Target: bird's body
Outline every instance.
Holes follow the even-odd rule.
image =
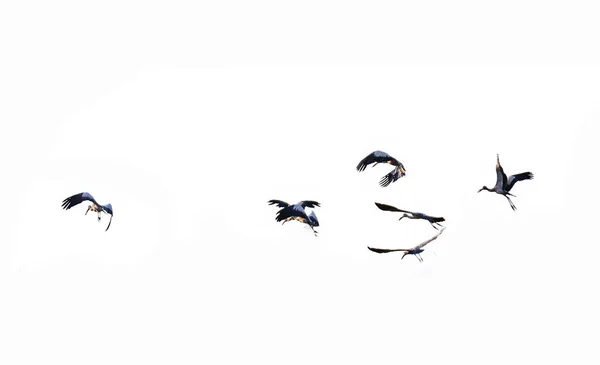
[[[92,195],[86,192],[76,194],[63,200],[62,205],[63,209],[67,210],[85,201],[90,201],[91,203],[88,207],[85,214],[86,216],[89,211],[97,212],[98,216],[98,221],[102,220],[101,219],[101,213],[103,212],[110,215],[109,223],[105,231],[107,231],[111,224],[113,215],[113,210],[111,204],[101,205],[94,199]]]
[[[404,218],[415,219],[420,219],[428,221],[435,229],[440,229],[436,225],[440,227],[444,227],[439,223],[446,220],[442,217],[434,217],[423,213],[415,212],[399,209],[390,205],[375,202],[376,206],[380,209],[386,211],[397,212],[401,212],[405,213],[398,219],[400,220]]]
[[[497,155],[497,161],[496,168],[497,180],[495,186],[491,189],[484,185],[478,192],[485,190],[490,192],[494,192],[498,194],[506,197],[513,211],[516,210],[516,207],[509,197],[510,196],[516,197],[510,193],[510,191],[518,181],[534,179],[534,174],[530,172],[526,172],[508,176],[504,173],[503,169],[499,161],[499,155]]]
[[[414,255],[420,262],[424,262],[420,254],[424,251],[423,247],[434,240],[438,238],[445,229],[443,226],[436,235],[414,247],[406,249],[384,249],[368,247],[368,249],[374,252],[379,253],[383,253],[396,252],[400,251],[404,252],[401,258],[402,259],[407,255]]]
[[[396,181],[405,175],[406,171],[402,163],[388,154],[382,151],[377,150],[368,155],[362,160],[359,163],[356,168],[360,172],[365,170],[367,166],[374,163],[373,167],[380,163],[386,163],[395,166],[393,170],[381,178],[380,183],[381,187],[388,187],[391,183]]]
[[[275,221],[285,223],[294,220],[308,225],[313,231],[316,237],[318,232],[313,228],[319,226],[319,222],[313,210],[310,214],[307,214],[304,208],[311,208],[320,207],[319,202],[308,200],[299,202],[292,205],[280,200],[269,200],[268,205],[276,205],[281,208],[277,213]]]

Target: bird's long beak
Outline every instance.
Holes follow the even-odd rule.
[[[380,162],[376,162],[376,163],[371,166],[374,167]]]

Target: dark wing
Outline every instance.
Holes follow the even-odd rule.
[[[503,169],[499,161],[499,156],[497,153],[497,162],[496,167],[497,179],[495,187],[497,188],[501,188],[501,190],[505,189],[505,187],[507,183],[507,177],[503,170]]]
[[[391,164],[397,167],[400,171],[403,177],[405,175],[406,171],[402,163],[395,159],[396,158],[391,158]]]
[[[367,166],[373,163],[378,162],[380,163],[389,161],[393,158],[388,154],[384,152],[380,151],[375,151],[370,154],[360,161],[356,168],[359,172],[365,170]]]
[[[89,193],[85,192],[77,194],[76,194],[63,200],[62,204],[62,208],[67,210],[83,202],[84,201],[90,201],[97,205],[99,205],[93,197]]]
[[[421,249],[423,247],[434,240],[438,238],[445,229],[447,227],[443,227],[436,235],[429,239],[412,248],[411,250]]]
[[[283,201],[279,200],[269,200],[268,203],[270,205],[277,205],[279,207],[284,208],[288,206],[289,204]]]
[[[319,222],[317,217],[314,211],[312,211],[308,217],[308,223],[309,225],[318,227],[319,226]]]
[[[112,206],[111,204],[105,204],[107,205],[100,206],[103,211],[108,214],[112,216],[113,215],[113,211]]]
[[[377,253],[386,253],[400,251],[407,251],[409,250],[403,249],[382,249],[378,248],[366,247],[370,250]]]
[[[524,180],[528,180],[533,179],[534,175],[530,172],[526,172],[524,173],[516,174],[509,177],[507,182],[504,188],[506,192],[507,191],[510,191],[516,182]]]
[[[113,216],[114,215],[110,214],[110,218],[109,223],[106,229],[104,230],[106,231],[108,230],[111,224]]]
[[[308,221],[309,219],[304,209],[301,205],[297,204],[293,205],[290,205],[279,210],[276,215],[276,221],[279,222],[291,217],[299,217],[303,218]]]
[[[311,208],[320,207],[320,203],[310,200],[306,200],[298,203],[299,204],[304,208],[309,207],[307,208]]]
[[[415,214],[412,212],[400,209],[397,208],[390,205],[388,205],[380,203],[375,202],[375,205],[380,209],[384,211],[398,212],[402,212],[406,213]]]
[[[442,217],[436,217],[428,216],[426,215],[427,218],[424,218],[427,220],[431,222],[432,223],[436,223],[443,222],[446,220]]]
[[[105,231],[107,231],[111,224],[113,216],[113,211],[112,206],[110,203],[100,207],[106,213],[110,215],[110,218],[109,223]]]
[[[382,187],[386,187],[390,185],[391,183],[396,181],[404,175],[405,174],[400,171],[399,167],[395,167],[392,171],[383,177],[382,178],[379,183]]]

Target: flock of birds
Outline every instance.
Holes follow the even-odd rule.
[[[411,248],[387,249],[367,247],[371,251],[378,253],[403,252],[402,259],[407,255],[414,255],[420,262],[424,261],[420,255],[424,250],[424,246],[438,238],[446,227],[440,223],[446,220],[442,217],[436,217],[421,213],[400,209],[390,205],[374,202],[379,209],[384,211],[405,213],[398,219],[420,219],[428,221],[432,227],[439,231],[436,235],[421,243]],[[320,225],[314,210],[307,214],[305,208],[321,207],[319,203],[311,200],[301,201],[295,204],[289,204],[280,200],[269,200],[268,205],[277,205],[280,209],[276,215],[276,221],[284,223],[295,220],[308,225],[316,236],[318,232],[314,228]],[[387,153],[378,150],[371,153],[359,162],[356,168],[359,172],[363,171],[372,163],[374,168],[377,164],[386,163],[394,166],[393,170],[383,176],[379,182],[380,186],[385,187],[405,176],[406,170],[402,163]],[[496,171],[497,179],[494,187],[490,189],[484,185],[478,192],[485,190],[505,196],[514,212],[516,208],[509,196],[515,196],[509,192],[518,181],[533,179],[533,173],[527,172],[507,176],[504,172],[497,155]]]
[[[414,255],[420,262],[424,261],[420,255],[424,251],[423,247],[438,238],[446,227],[439,223],[446,220],[442,217],[436,217],[421,213],[400,209],[393,206],[376,202],[375,204],[381,211],[397,212],[404,213],[398,220],[405,218],[426,220],[439,232],[434,236],[423,242],[411,248],[387,249],[367,247],[372,251],[378,253],[403,252],[402,259],[407,255]],[[280,208],[276,214],[276,221],[284,223],[294,220],[307,225],[317,237],[318,232],[313,227],[319,227],[319,222],[314,210],[307,214],[305,208],[313,208],[320,207],[320,203],[312,200],[301,201],[295,204],[289,204],[281,200],[268,200],[268,205],[275,205]],[[359,162],[356,168],[359,172],[364,171],[372,163],[374,168],[377,164],[384,163],[394,166],[393,170],[383,176],[379,182],[380,186],[385,187],[405,176],[406,170],[403,164],[393,157],[386,153],[378,150],[371,153]],[[496,173],[497,177],[495,186],[491,189],[484,185],[478,192],[485,191],[494,192],[505,197],[514,211],[516,207],[509,197],[515,197],[510,191],[518,181],[533,179],[534,175],[530,172],[526,172],[508,176],[504,172],[497,154]],[[105,231],[109,230],[113,215],[113,209],[111,204],[102,205],[97,202],[92,195],[86,192],[82,192],[64,199],[62,203],[62,208],[67,210],[86,201],[90,202],[85,214],[91,211],[97,213],[98,222],[100,222],[102,212],[111,216]]]

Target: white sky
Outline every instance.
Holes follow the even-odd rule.
[[[408,6],[389,2],[308,1],[292,5],[278,2],[156,3],[118,1],[89,5],[72,2],[22,2],[0,6],[1,80],[2,227],[0,237],[0,364],[241,364],[327,364],[340,363],[417,364],[598,363],[598,243],[595,237],[600,86],[599,9],[591,3],[505,2],[501,5],[472,2],[420,2]],[[425,221],[397,221],[399,215],[377,210],[375,201],[446,218],[446,231],[423,252],[424,262],[397,254],[377,255],[365,247],[409,248],[437,233]],[[267,200],[318,200],[319,238],[296,222],[282,226],[274,221],[276,210]],[[359,174],[354,168],[363,157],[379,148],[403,162],[408,175],[385,189],[377,181],[391,169],[382,165]],[[496,152],[507,174],[532,171],[536,179],[515,185],[515,213],[503,197],[477,189],[494,185]],[[110,229],[85,214],[85,205],[63,212],[62,199],[85,190],[103,204],[112,203],[115,215]]]

